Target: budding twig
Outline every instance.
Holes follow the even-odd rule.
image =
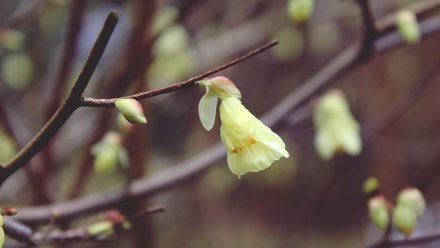
[[[235,65],[260,53],[278,44],[278,41],[274,40],[253,50],[242,56],[218,67],[196,76],[188,79],[184,81],[162,88],[148,91],[128,96],[120,97],[123,98],[131,98],[139,100],[156,96],[177,91],[179,90],[192,88],[196,87],[196,82],[211,75],[230,67]],[[106,99],[86,98],[82,98],[82,106],[93,107],[113,107],[115,101],[119,98]]]

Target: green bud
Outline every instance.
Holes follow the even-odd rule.
[[[147,121],[143,113],[143,111],[142,107],[140,103],[134,99],[128,98],[126,98],[116,99],[115,104],[116,108],[120,111],[129,122],[134,123],[141,124],[145,124],[148,122]]]
[[[2,227],[4,223],[4,219],[2,215],[0,215],[0,227]]]
[[[100,221],[96,223],[90,225],[87,229],[87,234],[91,236],[108,236],[114,233],[114,227],[112,222],[107,220],[103,220],[105,221]]]
[[[416,43],[418,43],[421,37],[421,35],[418,23],[416,17],[412,11],[408,10],[400,10],[396,15],[398,31],[404,41],[411,44]]]
[[[287,6],[287,12],[289,17],[296,23],[301,23],[309,19],[312,14],[314,7],[314,0],[289,0]]]
[[[423,214],[426,208],[426,204],[424,198],[422,194],[418,189],[414,188],[406,188],[400,192],[397,198],[397,205],[400,205],[409,207],[413,208],[418,218]]]
[[[380,230],[384,231],[386,230],[388,226],[390,221],[388,209],[388,204],[384,196],[380,195],[370,199],[368,203],[369,216],[371,220]]]
[[[414,229],[416,224],[416,219],[417,215],[414,209],[411,207],[404,205],[397,205],[394,210],[393,215],[393,222],[394,226],[398,232],[399,231],[402,234],[407,238],[410,236]]]
[[[367,194],[371,194],[370,193],[378,190],[380,185],[378,179],[374,177],[370,177],[366,179],[363,185],[363,190],[364,194],[369,195]]]

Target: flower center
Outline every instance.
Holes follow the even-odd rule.
[[[257,142],[254,138],[250,137],[251,138],[248,138],[245,145],[236,147],[232,150],[232,153],[236,154],[242,152],[243,150],[246,146],[250,146],[257,143]]]

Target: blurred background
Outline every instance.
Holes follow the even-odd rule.
[[[102,243],[90,242],[72,243],[70,247],[363,247],[381,238],[381,232],[369,223],[362,183],[368,176],[379,178],[382,192],[391,200],[406,186],[417,186],[427,199],[428,209],[417,226],[415,233],[439,230],[440,120],[439,75],[434,73],[439,62],[438,49],[440,33],[434,32],[415,45],[400,45],[374,55],[360,66],[346,73],[285,116],[275,129],[285,142],[291,158],[278,160],[266,171],[248,174],[239,179],[230,172],[224,158],[196,178],[149,198],[116,206],[126,213],[154,204],[166,205],[166,212],[137,219],[132,230],[117,234],[114,240]],[[242,92],[244,105],[257,116],[263,115],[290,93],[293,92],[331,60],[362,40],[362,18],[357,2],[349,0],[316,0],[312,16],[305,23],[297,24],[287,15],[287,0],[224,0],[131,0],[85,1],[51,0],[0,0],[0,115],[1,119],[0,160],[5,162],[36,133],[60,104],[80,70],[109,11],[116,10],[120,15],[120,21],[84,96],[109,98],[166,86],[186,79],[236,57],[272,39],[278,39],[281,45],[217,74],[231,78]],[[90,195],[120,187],[137,178],[147,177],[203,152],[219,141],[219,120],[211,132],[205,132],[198,119],[197,104],[205,91],[193,88],[141,101],[149,124],[132,128],[123,137],[123,146],[129,158],[125,166],[105,175],[94,172],[92,148],[110,131],[122,133],[115,109],[82,108],[74,113],[46,149],[4,184],[0,201],[2,205],[18,207],[48,204]],[[316,97],[330,88],[338,88],[344,92],[353,114],[359,123],[366,142],[359,156],[338,155],[328,162],[318,156],[313,143],[315,131],[310,112]],[[379,18],[420,1],[402,0],[370,0],[375,17]],[[432,73],[427,86],[415,92],[414,87]],[[402,103],[402,109],[397,113],[387,115],[388,108]],[[388,116],[393,116],[378,129],[373,126]],[[425,247],[438,247],[434,241]],[[76,222],[88,221],[89,216]]]

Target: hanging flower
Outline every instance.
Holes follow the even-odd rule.
[[[206,93],[202,98],[199,104],[199,115],[203,126],[208,130],[212,129],[215,120],[217,100],[221,98],[220,111],[221,126],[220,131],[221,139],[227,150],[227,159],[228,165],[232,172],[239,177],[249,172],[257,172],[266,169],[275,161],[282,157],[289,157],[289,153],[285,150],[285,145],[281,138],[254,116],[244,107],[239,99],[241,96],[240,92],[230,80],[224,77],[217,77],[201,81],[197,84],[206,88]]]
[[[318,153],[322,159],[327,160],[331,159],[336,152],[343,151],[354,156],[360,154],[362,147],[362,143],[360,135],[360,129],[359,125],[351,114],[347,103],[342,92],[338,90],[332,90],[321,97],[316,105],[313,118],[316,130],[315,141],[315,146]]]
[[[237,98],[229,97],[222,100],[220,107],[220,115],[221,123],[220,133],[222,141],[227,150],[227,160],[229,167],[233,173],[240,177],[248,172],[257,172],[266,169],[275,161],[282,157],[289,157],[289,153],[285,150],[285,145],[281,138],[248,111]]]

